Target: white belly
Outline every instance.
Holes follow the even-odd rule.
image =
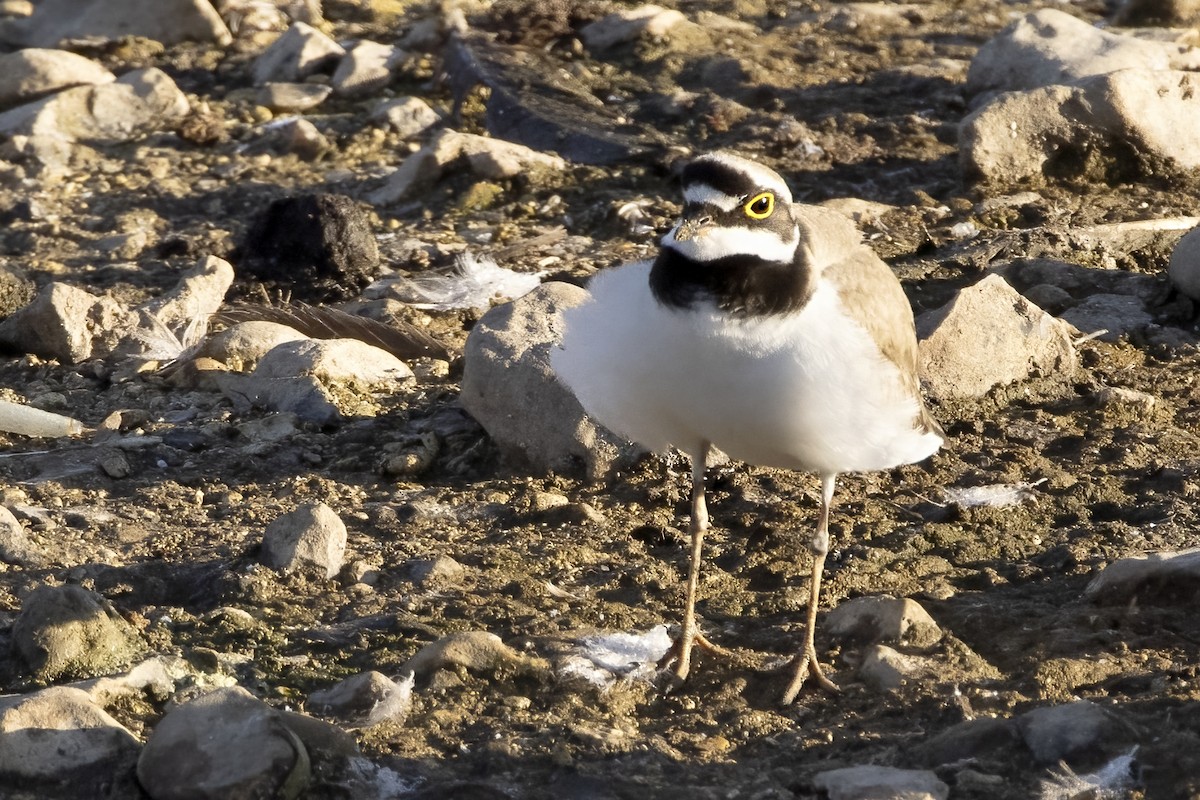
[[[691,454],[706,440],[735,458],[756,464],[831,473],[881,469],[921,460],[939,448],[941,437],[916,429],[919,401],[904,389],[895,366],[882,357],[866,330],[843,314],[832,286],[820,283],[810,302],[796,315],[745,321],[729,320],[707,305],[688,311],[669,310],[655,301],[648,288],[649,261],[601,272],[591,283],[592,301],[566,312],[563,348],[551,354],[553,367],[592,417],[616,432],[657,451],[671,444]]]

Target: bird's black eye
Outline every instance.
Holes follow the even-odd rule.
[[[765,219],[770,216],[773,211],[775,199],[773,193],[769,192],[763,192],[749,199],[743,207],[747,216],[757,220]]]

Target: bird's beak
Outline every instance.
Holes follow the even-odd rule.
[[[713,225],[713,220],[710,215],[703,213],[685,215],[675,229],[674,234],[675,241],[680,242],[686,241],[700,237]]]

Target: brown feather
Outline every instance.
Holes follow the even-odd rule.
[[[428,334],[409,323],[399,320],[391,324],[382,322],[326,306],[313,306],[302,303],[286,305],[265,305],[233,304],[219,310],[213,319],[230,325],[250,321],[266,321],[287,325],[312,338],[353,338],[387,351],[402,360],[423,357],[450,360],[449,349]]]

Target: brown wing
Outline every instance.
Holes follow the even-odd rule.
[[[837,287],[845,312],[865,328],[884,356],[898,367],[904,389],[918,399],[920,410],[916,424],[923,429],[941,433],[941,428],[925,408],[920,392],[918,351],[912,309],[899,281],[891,270],[861,239],[861,234],[848,219],[836,212],[813,206],[796,205],[793,213],[810,248],[816,270]]]

